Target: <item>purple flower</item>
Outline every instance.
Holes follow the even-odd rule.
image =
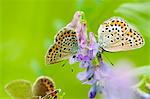
[[[85,49],[87,45],[87,41],[86,28],[86,23],[84,22],[80,22],[77,26],[76,30],[77,32],[78,42],[79,46],[78,53],[72,57],[71,57],[69,61],[70,61],[70,65],[71,64],[80,60],[84,59],[84,57],[85,56],[82,56],[83,52],[84,54],[86,50]],[[85,57],[85,58],[89,58],[87,57]]]
[[[84,21],[79,24],[77,26],[78,39],[79,47],[78,53],[76,54],[74,58],[70,58],[70,62],[71,64],[78,61],[79,63],[80,61],[80,67],[85,67],[86,69],[87,65],[88,64],[89,64],[96,55],[96,54],[98,51],[97,43],[95,38],[92,32],[89,33],[90,39],[90,43],[88,44],[87,40],[86,25],[85,21]]]
[[[86,72],[82,72],[78,73],[77,78],[84,84],[90,84],[91,85],[95,83],[96,81],[97,80],[93,79],[94,71],[94,69],[91,65],[91,63],[89,63],[86,69]]]
[[[79,52],[81,52],[84,48],[82,47],[86,46],[87,41],[86,34],[86,23],[82,21],[82,18],[81,20],[83,13],[82,11],[77,11],[74,15],[74,16],[72,20],[67,26],[67,28],[69,28],[73,29],[77,32],[78,42],[80,49],[79,47]],[[77,58],[76,55],[72,55],[74,56],[71,56],[69,60],[70,64],[74,64],[72,63],[77,62]]]
[[[96,40],[96,39],[93,34],[91,31],[89,34],[90,42],[88,47],[89,51],[89,53],[88,54],[93,56],[91,57],[95,57],[98,51],[98,46]]]
[[[80,24],[83,13],[82,11],[76,11],[72,20],[67,26],[67,28],[72,28],[76,29],[79,24]]]
[[[92,87],[89,92],[89,99],[93,99],[96,95],[96,92],[102,93],[104,98],[105,99],[136,99],[135,96],[133,89],[132,90],[133,85],[135,85],[137,80],[136,79],[134,75],[130,72],[132,69],[129,64],[124,65],[122,64],[118,65],[117,68],[112,68],[108,65],[104,63],[102,59],[100,57],[100,61],[99,65],[93,65],[91,64],[89,69],[92,69],[85,72],[79,73],[78,76],[79,80],[80,80],[84,83],[89,84],[89,81],[91,85],[92,83]],[[84,79],[79,79],[83,77],[84,75]],[[84,82],[85,81],[87,82]]]
[[[83,35],[87,35],[85,33],[87,32],[83,32],[83,34],[79,36],[79,42],[80,46],[79,53],[77,53],[77,57],[79,62],[83,62],[83,63],[92,61],[92,60],[96,55],[98,51],[97,43],[95,38],[92,32],[89,33],[90,41],[89,45],[88,43],[87,45],[87,37]],[[82,65],[81,67],[83,67]],[[86,43],[83,43],[84,42]]]
[[[132,89],[133,85],[135,85],[137,80],[136,79],[130,72],[132,70],[131,66],[126,63],[125,67],[124,64],[119,64],[116,69],[115,67],[112,71],[113,72],[106,73],[107,77],[106,75],[105,79],[101,78],[99,78],[100,84],[101,82],[103,83],[103,87],[104,87],[102,91],[103,94],[105,99],[135,99],[135,97]]]
[[[77,29],[78,37],[79,45],[81,49],[85,49],[87,46],[87,39],[86,26],[86,22],[85,21],[81,22],[79,25],[78,23]]]
[[[137,80],[135,76],[131,71],[132,71],[132,65],[125,62],[115,67],[117,68],[113,68],[109,65],[104,63],[101,57],[101,51],[98,51],[98,45],[94,36],[92,32],[89,33],[89,38],[90,40],[88,44],[87,26],[86,22],[82,18],[83,12],[79,11],[78,10],[75,14],[73,19],[72,22],[67,25],[67,29],[68,28],[74,29],[77,33],[78,43],[79,48],[77,53],[70,58],[70,64],[74,63],[75,62],[80,62],[80,68],[85,68],[85,71],[83,72],[78,73],[77,77],[83,84],[87,84],[92,85],[92,86],[88,94],[89,98],[90,99],[94,99],[97,93],[102,93],[103,97],[103,99],[137,99],[137,95],[139,97],[141,97],[141,99],[150,99],[150,94],[142,94],[144,93],[140,90],[133,90],[133,86],[136,84]],[[93,60],[95,59],[98,58],[99,62],[99,64],[93,64]]]
[[[88,94],[89,98],[90,99],[94,99],[94,96],[95,98],[97,91],[97,87],[95,83],[91,88],[89,92],[89,96]]]
[[[80,63],[80,67],[82,68],[86,68],[86,72],[82,72],[77,75],[77,78],[83,82],[87,84],[92,84],[97,80],[93,79],[92,80],[94,73],[94,69],[92,65],[92,59],[96,56],[98,49],[96,40],[92,32],[89,33],[90,38],[90,42],[88,46],[86,46],[86,49],[83,49],[83,47],[81,47],[81,51],[82,49],[84,50],[82,53],[82,50],[79,54],[78,52],[77,58]]]

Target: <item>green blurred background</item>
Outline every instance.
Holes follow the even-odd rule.
[[[87,94],[89,90],[90,86],[86,85],[82,85],[80,81],[76,77],[77,73],[83,70],[79,68],[79,63],[73,64],[74,72],[71,72],[71,66],[67,63],[64,68],[62,65],[67,61],[52,65],[49,66],[45,65],[44,57],[47,50],[49,46],[53,43],[54,37],[58,30],[63,27],[71,21],[74,14],[76,10],[81,10],[85,12],[85,17],[87,20],[88,28],[88,32],[93,31],[97,36],[97,30],[100,24],[105,20],[113,16],[120,16],[127,20],[131,24],[137,28],[143,36],[145,40],[145,45],[143,48],[131,51],[114,53],[104,53],[114,64],[121,59],[126,59],[132,61],[137,67],[146,65],[150,65],[150,0],[0,0],[0,99],[11,99],[5,92],[3,86],[12,80],[19,79],[23,79],[30,80],[32,83],[39,75],[46,75],[51,77],[55,81],[57,88],[61,88],[66,94],[64,99],[87,99]]]

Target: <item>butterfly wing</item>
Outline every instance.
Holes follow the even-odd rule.
[[[32,96],[32,87],[30,86],[32,86],[31,82],[24,80],[14,80],[16,81],[12,81],[5,86],[5,89],[8,94],[14,99],[30,99]]]
[[[36,78],[38,79],[34,82],[32,90],[33,92],[33,96],[38,96],[45,97],[43,96],[47,95],[47,93],[50,93],[54,91],[55,90],[55,86],[53,80],[48,77],[44,76],[40,76],[42,77]]]
[[[99,28],[98,31],[99,46],[103,49],[107,51],[114,52],[120,51],[124,51],[136,49],[142,47],[144,44],[144,40],[142,36],[130,26],[129,25],[126,21],[119,17],[113,17],[103,23]]]
[[[78,49],[78,46],[77,33],[72,29],[63,28],[61,31],[59,31],[55,38],[55,43],[49,48],[47,53],[46,56],[46,63],[49,64],[53,64],[61,61],[65,59],[69,59],[68,58],[76,53],[77,53]]]
[[[54,92],[48,93],[41,99],[58,99],[58,95],[57,94],[61,91],[57,89],[53,91]]]

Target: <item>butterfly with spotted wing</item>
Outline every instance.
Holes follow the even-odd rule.
[[[61,61],[65,59],[67,59],[71,56],[77,53],[78,49],[78,40],[76,31],[72,29],[64,28],[63,29],[59,31],[55,38],[55,43],[49,48],[47,53],[46,56],[46,63],[49,64],[53,64]]]
[[[33,93],[34,99],[56,99],[59,97],[57,95],[60,91],[61,90],[55,89],[55,87],[54,83],[52,79],[46,76],[41,76],[38,78],[37,79],[33,85],[32,91]]]
[[[52,64],[57,63],[65,59],[68,59],[78,52],[79,47],[78,42],[78,38],[77,27],[79,23],[80,25],[82,14],[83,16],[83,12],[81,11],[77,11],[74,16],[73,20],[65,27],[60,30],[56,35],[54,39],[54,43],[48,50],[45,57],[46,63],[47,64]]]
[[[100,46],[101,50],[103,50],[111,52],[126,51],[136,49],[142,47],[144,44],[144,40],[140,33],[139,33],[133,28],[123,19],[119,17],[113,17],[107,20],[101,25],[100,26],[98,30],[98,40],[99,48]]]

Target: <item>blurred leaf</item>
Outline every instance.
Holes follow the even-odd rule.
[[[17,81],[13,81],[7,84],[5,88],[6,92],[11,96],[16,99],[30,99],[32,96],[32,90],[31,83],[29,81],[23,80],[15,80]]]
[[[150,93],[150,76],[144,76],[146,75],[142,76],[142,79],[140,81],[135,87],[139,89],[144,92],[149,93]]]
[[[135,68],[135,72],[137,75],[141,75],[150,76],[150,66],[143,66],[141,67],[140,67],[136,69]]]

